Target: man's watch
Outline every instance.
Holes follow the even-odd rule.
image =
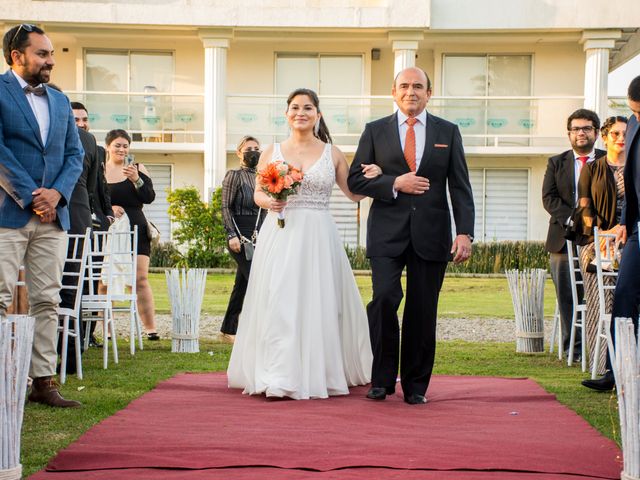
[[[471,243],[473,243],[474,239],[473,235],[469,234],[465,234],[468,238]]]

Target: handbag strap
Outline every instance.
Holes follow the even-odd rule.
[[[251,239],[246,238],[240,231],[234,218],[232,214],[231,217],[235,228],[242,243],[250,243],[255,244],[257,237],[257,233],[258,227],[260,220],[261,212],[262,208],[260,206],[256,222],[251,238]]]

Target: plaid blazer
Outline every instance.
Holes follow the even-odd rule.
[[[50,118],[50,126],[46,145],[43,145],[37,121],[26,97],[13,73],[10,70],[0,76],[0,227],[11,228],[20,228],[27,224],[33,214],[31,207],[33,190],[42,187],[58,190],[62,197],[57,208],[57,222],[64,231],[69,229],[69,214],[67,206],[76,183],[82,171],[83,151],[68,98],[63,94],[51,88],[46,87]]]

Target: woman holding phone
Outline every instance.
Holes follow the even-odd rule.
[[[138,228],[136,288],[138,311],[149,340],[159,340],[156,326],[154,301],[148,278],[151,242],[148,232],[147,220],[142,209],[144,204],[150,204],[156,199],[152,181],[144,165],[133,162],[133,156],[129,154],[131,138],[125,130],[117,129],[108,132],[105,139],[107,155],[107,160],[105,166],[105,176],[108,184],[114,215],[119,219],[125,212],[132,228],[136,224]]]

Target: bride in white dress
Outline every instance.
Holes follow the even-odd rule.
[[[347,257],[329,208],[329,199],[335,182],[352,202],[362,200],[362,196],[352,194],[347,186],[348,167],[343,153],[331,144],[331,139],[320,113],[318,96],[312,90],[298,89],[288,97],[286,115],[291,131],[290,137],[281,144],[270,146],[261,155],[258,171],[271,161],[282,160],[302,170],[304,178],[297,194],[289,197],[288,201],[278,201],[268,196],[257,186],[254,198],[258,205],[269,210],[259,234],[241,317],[227,372],[229,388],[244,388],[243,393],[298,399],[323,398],[334,395],[347,395],[351,386],[368,384],[370,380],[372,359],[367,316]],[[377,165],[367,165],[362,167],[367,178],[373,178],[381,173]],[[277,226],[277,212],[285,211],[285,228]]]

